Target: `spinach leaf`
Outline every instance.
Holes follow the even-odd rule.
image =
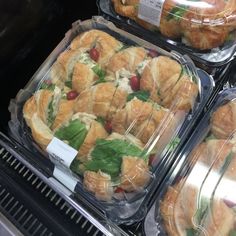
[[[140,149],[136,146],[124,140],[117,139],[111,140],[98,139],[94,148],[92,152],[91,151],[92,160],[88,161],[85,165],[86,170],[96,171],[100,170],[108,174],[110,174],[112,178],[119,176],[122,161],[122,157],[127,155],[145,158],[145,155],[141,149]]]
[[[150,96],[150,92],[149,91],[145,91],[141,90],[140,91],[134,92],[128,95],[127,98],[127,102],[131,100],[135,97],[136,97],[140,100],[144,101],[148,101],[148,100]]]
[[[77,119],[70,121],[69,124],[60,128],[55,132],[55,136],[61,140],[69,141],[68,142],[69,145],[77,150],[78,150],[83,143],[88,131],[87,132],[86,126]]]

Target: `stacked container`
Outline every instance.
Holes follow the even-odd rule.
[[[235,178],[236,174],[235,169],[235,108],[236,90],[226,85],[224,90],[220,92],[212,104],[210,108],[194,131],[183,149],[176,159],[176,162],[160,187],[156,197],[156,201],[152,208],[147,215],[144,223],[145,235],[229,235],[235,235]],[[230,74],[235,76],[235,70],[232,66]],[[229,79],[229,85],[233,81]]]
[[[187,54],[195,61],[206,68],[218,68],[226,64],[231,61],[235,53],[235,48],[236,6],[235,1],[231,0],[223,1],[224,0],[216,1],[207,0],[195,1],[165,0],[166,1],[158,0],[154,1],[144,0],[101,0],[97,2],[100,11],[104,16],[113,21],[129,25],[135,33],[142,36],[154,43],[165,47],[169,49],[176,49],[183,54]]]

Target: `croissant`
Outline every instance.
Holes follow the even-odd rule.
[[[164,221],[164,226],[166,231],[170,236],[179,235],[186,235],[185,230],[193,227],[192,218],[189,218],[188,213],[192,217],[194,216],[197,204],[196,197],[196,190],[192,188],[186,190],[186,186],[184,184],[186,179],[182,179],[181,181],[169,187],[163,198],[160,202],[160,210],[161,216]],[[184,195],[183,192],[183,189],[185,193],[190,195]]]
[[[40,89],[34,94],[36,103],[37,111],[37,113],[38,115],[45,124],[48,124],[49,120],[49,114],[48,110],[49,106],[53,99],[53,95],[54,95],[53,91],[46,89]]]
[[[135,75],[137,69],[139,64],[143,62],[146,58],[147,60],[147,50],[146,50],[142,47],[130,47],[128,48],[127,48],[118,52],[111,57],[108,64],[107,65],[106,70],[107,68],[107,73],[112,75],[115,77],[116,77],[116,73],[119,73],[120,69],[124,69],[134,75]]]
[[[98,78],[98,77],[94,71],[86,64],[85,64],[78,62],[77,62],[74,67],[72,78],[72,89],[80,93],[84,90],[85,90],[91,87]]]
[[[112,129],[114,131],[122,134],[126,133],[130,133],[134,135],[138,138],[145,144],[149,143],[149,145],[153,143],[156,145],[154,145],[160,152],[165,147],[171,138],[174,132],[179,121],[178,114],[175,115],[168,110],[161,107],[156,108],[154,104],[142,101],[136,98],[135,98],[128,102],[124,108],[116,112],[111,121]]]
[[[225,6],[225,1],[221,0],[204,0],[205,4],[208,4],[209,7],[203,8],[199,8],[199,6],[195,7],[190,7],[183,16],[181,20],[181,28],[183,32],[184,40],[186,40],[192,47],[197,48],[203,50],[211,49],[217,47],[221,45],[225,42],[227,37],[229,33],[228,27],[225,25],[220,23],[216,24],[214,22],[225,17],[222,12]]]
[[[51,70],[50,71],[50,79],[51,77],[53,83],[60,87],[63,87],[65,81],[71,81],[75,64],[81,60],[81,55],[85,53],[86,53],[86,48],[79,48],[81,49],[73,50],[67,50],[61,53],[58,57],[56,61],[52,66]],[[94,66],[96,65],[95,63]]]
[[[31,127],[31,121],[33,114],[37,112],[37,108],[35,98],[34,96],[31,96],[25,103],[23,107],[23,116],[25,120],[27,125],[30,127]]]
[[[125,155],[122,159],[121,172],[121,184],[118,186],[120,187],[124,190],[128,192],[136,191],[143,187],[147,184],[150,179],[149,168],[147,163],[142,159],[134,157],[126,156]]]
[[[104,138],[108,135],[104,128],[100,123],[96,121],[96,116],[84,113],[82,113],[78,112],[71,117],[69,121],[64,122],[55,132],[55,136],[64,141],[74,148],[78,150],[77,159],[81,161],[82,162],[84,162],[88,160],[88,155],[90,151],[94,145],[97,139],[102,138]]]
[[[110,176],[100,171],[98,172],[89,171],[85,171],[84,174],[84,179],[83,184],[85,188],[86,189],[91,192],[94,193],[96,198],[100,200],[108,201],[111,200],[113,192],[113,189],[111,184],[111,180]]]
[[[226,25],[228,26],[230,32],[231,31],[232,31],[236,29],[236,2],[233,0],[228,0],[225,7],[224,12],[227,12],[227,16],[226,17],[227,21]]]
[[[208,208],[203,208],[204,204],[198,207],[197,202],[204,201],[203,196],[199,195],[199,190],[190,184],[182,184],[182,180],[181,182],[169,188],[160,204],[160,210],[162,217],[164,221],[164,225],[165,229],[170,236],[181,235],[187,235],[187,232],[191,230],[196,233],[200,235],[229,235],[229,232],[233,229],[234,225],[234,214],[232,210],[226,205],[222,199],[214,198],[210,204],[212,205]],[[203,214],[200,219],[198,218],[200,213]]]
[[[59,127],[62,123],[68,121],[71,117],[73,115],[73,111],[75,100],[69,100],[62,98],[62,91],[56,87],[55,88],[54,90],[42,89],[39,90],[29,99],[27,101],[24,105],[23,110],[23,114],[29,127],[31,127],[30,125],[31,119],[33,114],[36,113],[39,117],[50,129],[54,130]]]
[[[118,87],[112,82],[107,82],[105,83],[100,83],[82,92],[78,97],[74,108],[76,112],[85,112],[91,114],[95,114],[95,115],[100,117],[107,118],[111,116],[117,109],[121,108],[125,105],[126,101],[127,93],[123,90]]]
[[[89,157],[89,153],[95,144],[97,139],[102,138],[106,138],[108,135],[106,131],[102,125],[98,122],[94,120],[94,121],[91,122],[89,130],[84,140],[82,145],[79,150],[77,157],[77,159],[83,162],[87,161]]]
[[[109,60],[115,53],[120,50],[123,46],[121,42],[117,40],[112,36],[107,33],[100,30],[93,29],[85,32],[79,35],[71,41],[70,47],[72,50],[76,50],[79,48],[85,48],[90,49],[94,48],[98,51],[99,55],[99,57],[97,63],[101,65],[103,67],[107,64]]]
[[[30,126],[33,138],[40,147],[44,150],[46,150],[46,148],[53,138],[53,133],[50,129],[41,119],[37,114],[38,113],[34,113],[31,119],[30,124],[31,124]]]
[[[131,1],[127,0],[122,1],[120,0],[112,0],[115,11],[119,14],[123,16],[131,18],[131,19],[136,20],[137,16],[137,7],[139,3],[139,0],[135,0]]]
[[[140,89],[143,90],[149,91],[152,99],[162,105],[169,108],[174,105],[174,109],[188,110],[193,107],[193,104],[198,93],[198,88],[196,84],[190,80],[189,76],[182,74],[181,65],[176,61],[168,57],[164,56],[160,56],[153,59],[148,63],[144,69],[143,73],[140,80]]]
[[[213,135],[217,138],[221,139],[225,139],[230,138],[233,133],[235,132],[236,128],[236,103],[235,101],[231,101],[221,106],[212,114],[211,121],[211,131]]]
[[[73,100],[61,99],[58,106],[54,121],[53,122],[51,128],[52,130],[56,130],[58,128],[64,123],[66,122],[72,117],[73,113],[74,106],[75,102],[75,100]]]

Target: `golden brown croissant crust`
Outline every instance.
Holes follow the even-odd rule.
[[[211,131],[214,136],[218,138],[226,139],[230,137],[236,130],[236,103],[235,101],[231,101],[221,106],[213,113],[211,120]]]
[[[145,28],[151,30],[160,30],[161,34],[172,39],[181,38],[189,45],[194,48],[202,50],[211,49],[220,46],[225,43],[231,31],[236,30],[236,4],[234,0],[225,1],[223,0],[203,0],[196,5],[183,6],[180,2],[173,0],[166,0],[164,3],[161,15],[160,26],[158,27],[143,20],[138,17],[139,0],[134,1],[122,0],[112,0],[115,12],[121,15],[132,19]]]

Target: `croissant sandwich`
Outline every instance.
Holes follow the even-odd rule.
[[[122,16],[130,18],[146,29],[153,31],[159,30],[163,36],[173,39],[180,39],[184,43],[196,49],[205,50],[216,48],[224,44],[228,39],[231,32],[235,29],[236,23],[236,19],[235,15],[236,11],[236,5],[234,0],[225,1],[223,0],[203,0],[199,2],[199,4],[184,3],[180,1],[170,0],[163,1],[163,6],[160,15],[160,23],[156,19],[156,23],[147,19],[147,13],[143,15],[143,11],[140,10],[142,6],[139,0],[112,0],[115,12]],[[148,18],[152,18],[151,14]]]
[[[82,165],[78,167],[84,171],[84,187],[89,191],[94,193],[96,197],[102,200],[110,200],[117,191],[130,192],[144,188],[150,178],[147,156],[143,149],[143,145],[141,142],[130,135],[126,137],[116,133],[113,133],[105,139],[98,139],[94,147],[89,155],[90,159]],[[81,171],[77,169],[76,171]]]

